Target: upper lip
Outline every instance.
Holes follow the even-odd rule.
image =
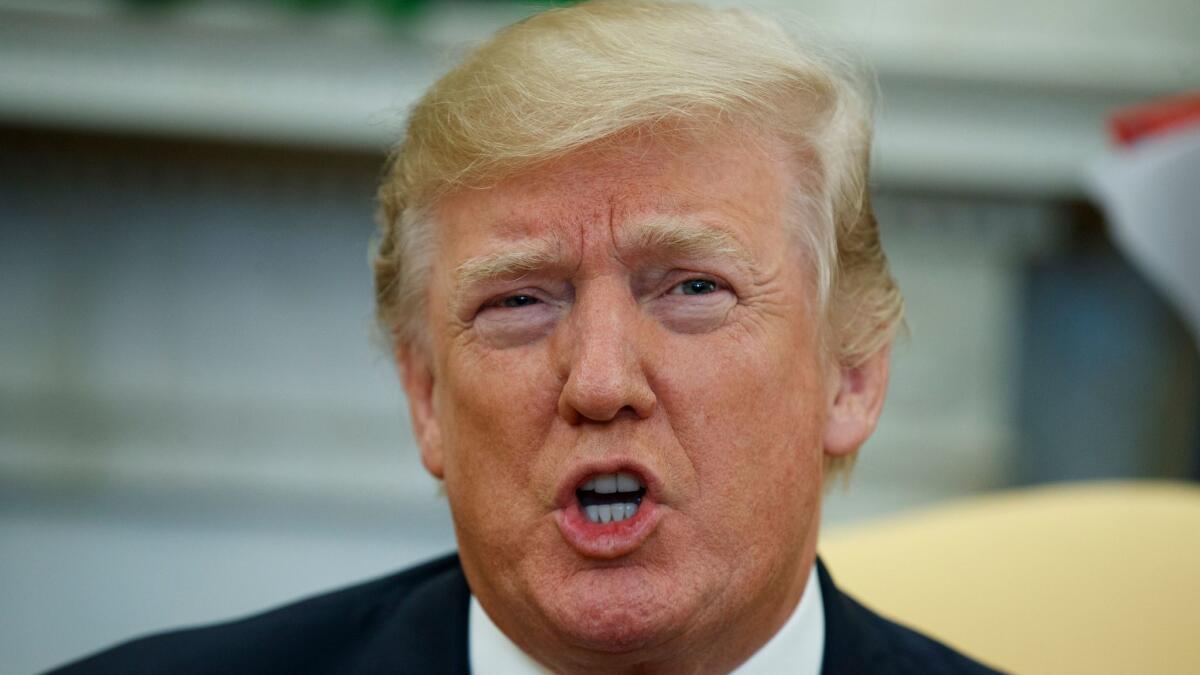
[[[625,472],[635,474],[646,489],[646,497],[658,503],[661,492],[661,482],[654,473],[642,463],[626,458],[612,458],[584,462],[572,467],[559,485],[556,495],[555,505],[560,509],[569,507],[576,502],[576,491],[588,478],[595,475]]]

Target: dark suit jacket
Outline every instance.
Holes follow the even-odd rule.
[[[377,580],[312,598],[246,619],[162,634],[129,642],[51,672],[62,675],[154,675],[322,674],[352,675],[414,673],[469,674],[467,640],[469,589],[455,554]],[[826,631],[822,672],[828,674],[912,674],[991,673],[995,672],[920,634],[879,617],[837,589],[823,564],[817,562],[824,607]]]

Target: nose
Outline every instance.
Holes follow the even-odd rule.
[[[656,397],[645,372],[644,357],[647,350],[640,323],[640,310],[629,291],[614,284],[607,287],[594,287],[578,294],[559,350],[559,365],[566,378],[560,395],[558,408],[560,416],[570,424],[600,423],[609,422],[624,416],[640,419],[649,418],[655,406]]]

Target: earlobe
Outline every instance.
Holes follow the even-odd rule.
[[[433,392],[435,381],[431,364],[423,350],[401,346],[396,349],[396,361],[409,404],[410,416],[414,434],[420,449],[423,464],[432,475],[440,480],[444,478],[444,461],[440,428],[437,418]]]
[[[874,431],[883,406],[889,375],[891,345],[887,343],[858,366],[841,368],[838,374],[839,381],[834,393],[824,439],[824,452],[830,456],[848,456],[853,454]]]

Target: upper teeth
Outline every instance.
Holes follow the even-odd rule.
[[[581,488],[586,491],[594,491],[600,494],[609,494],[617,492],[635,492],[642,487],[641,483],[635,475],[629,473],[622,472],[615,474],[603,474],[590,479]]]
[[[589,521],[595,523],[618,522],[631,517],[637,513],[641,498],[642,483],[635,475],[624,472],[613,474],[603,474],[595,476],[584,483],[580,491],[606,495],[618,493],[631,493],[628,500],[623,500],[607,503],[585,505],[583,509]]]

